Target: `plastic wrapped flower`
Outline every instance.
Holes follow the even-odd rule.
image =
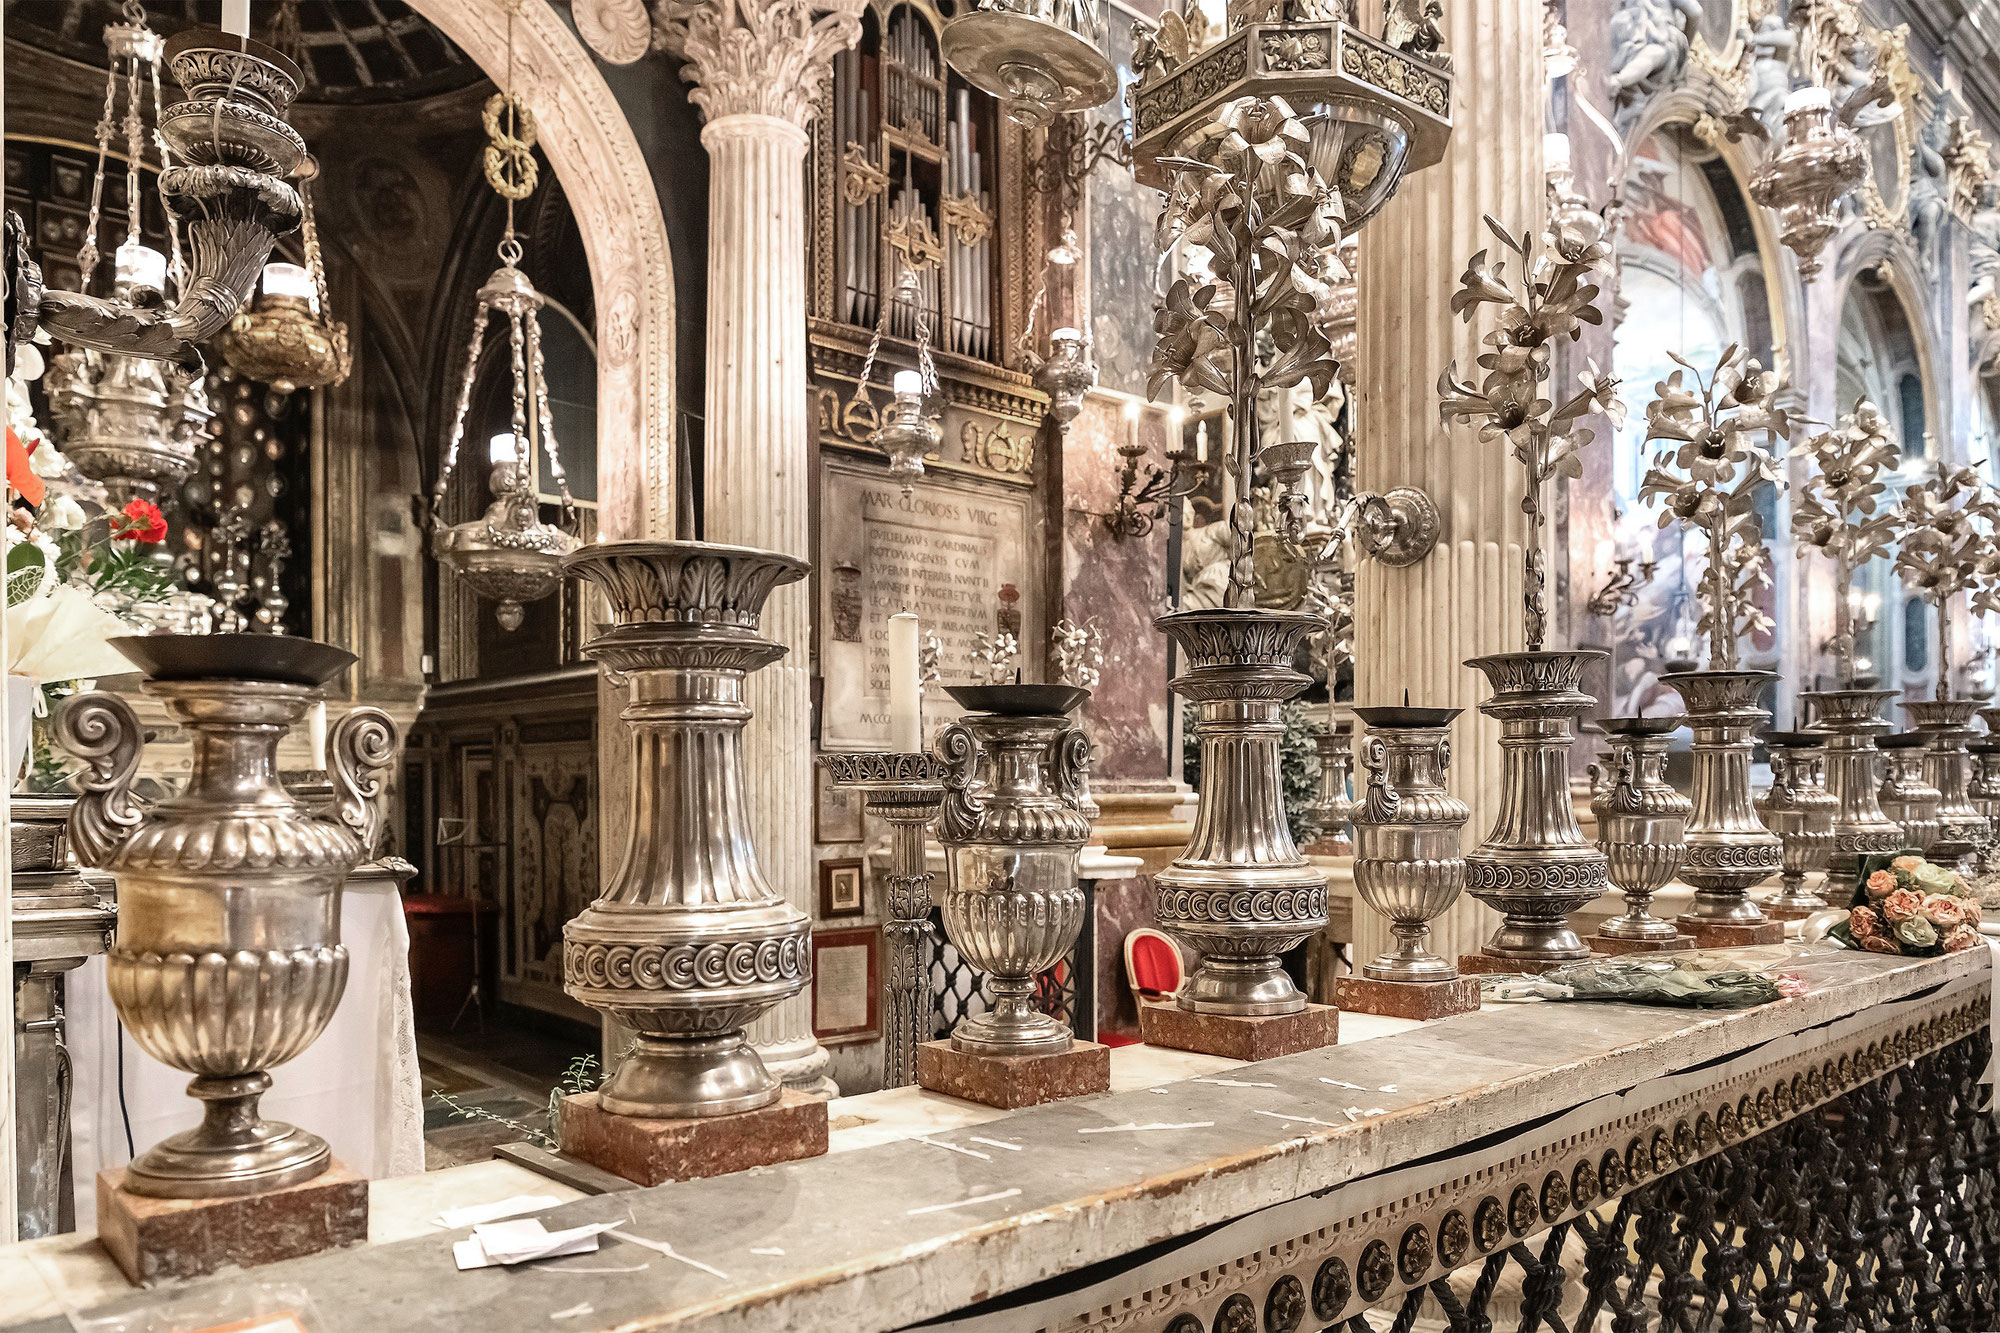
[[[1939,936],[1936,928],[1930,921],[1919,915],[1900,922],[1896,925],[1895,934],[1898,940],[1914,948],[1928,948],[1937,944]]]
[[[1941,930],[1972,922],[1977,916],[1977,906],[1966,899],[1940,893],[1926,895],[1923,902],[1923,916]]]
[[[1893,859],[1890,863],[1890,868],[1894,870],[1913,874],[1921,867],[1927,864],[1922,857],[1914,855],[1905,855]]]
[[[1976,926],[1969,924],[1964,924],[1953,927],[1943,935],[1941,942],[1944,950],[1948,953],[1960,952],[1978,945],[1981,941],[1981,936]]]
[[[1872,908],[1865,906],[1856,906],[1850,910],[1849,923],[1850,932],[1858,942],[1881,932],[1881,919],[1878,913]]]
[[[1858,941],[1862,948],[1869,951],[1887,954],[1900,954],[1901,950],[1897,943],[1894,939],[1881,935],[1872,935]]]
[[[1878,900],[1886,897],[1898,888],[1899,882],[1895,873],[1890,870],[1876,870],[1868,876],[1865,886],[1868,896],[1872,899]]]

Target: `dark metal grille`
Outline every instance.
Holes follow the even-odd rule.
[[[931,920],[935,931],[928,969],[929,983],[935,1001],[933,1038],[947,1037],[962,1018],[986,1012],[992,1006],[984,975],[963,958],[944,935],[940,908],[933,908]],[[1093,990],[1081,972],[1078,960],[1091,958],[1094,945],[1089,920],[1071,950],[1050,969],[1037,977],[1034,1005],[1069,1026],[1086,1041],[1096,1038]]]
[[[1378,1333],[1387,1314],[1396,1333],[1442,1323],[1454,1333],[1608,1330],[1613,1333],[1782,1330],[1786,1333],[1980,1333],[2000,1327],[2000,1140],[1978,1084],[1991,1048],[1982,1029],[1817,1109],[1694,1161],[1535,1238],[1513,1243],[1366,1316],[1348,1302],[1391,1284],[1389,1272],[1322,1273],[1311,1294],[1315,1320],[1288,1323],[1338,1333]]]

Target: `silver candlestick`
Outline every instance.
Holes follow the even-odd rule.
[[[809,918],[767,882],[750,833],[742,733],[752,714],[744,696],[748,674],[781,658],[787,649],[758,633],[761,612],[772,589],[805,577],[807,563],[778,553],[702,542],[618,541],[591,544],[564,558],[564,571],[601,591],[612,621],[585,649],[605,670],[625,679],[629,702],[620,715],[631,735],[628,834],[623,863],[599,897],[564,927],[564,989],[571,997],[633,1029],[637,1045],[600,1088],[598,1105],[609,1114],[664,1119],[715,1116],[755,1110],[779,1101],[783,1089],[744,1038],[745,1025],[810,982]]]
[[[1944,698],[1924,701],[1906,701],[1902,706],[1926,744],[1922,765],[1924,782],[1938,791],[1938,833],[1929,850],[1929,858],[1956,869],[1969,855],[1982,854],[1991,843],[1992,832],[1984,814],[1972,803],[1968,790],[1971,763],[1966,744],[1971,735],[1970,725],[1981,700]]]
[[[1696,891],[1690,907],[1677,922],[1684,931],[1753,931],[1774,926],[1747,892],[1782,868],[1782,842],[1758,820],[1749,776],[1756,731],[1771,716],[1757,702],[1777,673],[1757,670],[1707,670],[1663,674],[1660,679],[1682,695],[1693,737],[1692,811],[1687,830],[1688,849],[1680,874]],[[1720,942],[1718,936],[1695,934],[1699,945]]]
[[[1072,1048],[1072,1029],[1032,1006],[1036,976],[1068,954],[1080,931],[1088,901],[1077,880],[1077,859],[1091,828],[1079,804],[1089,747],[1086,734],[1066,715],[1088,697],[1089,690],[1063,684],[947,686],[947,692],[967,713],[940,733],[936,743],[944,766],[938,837],[946,852],[948,883],[942,913],[947,937],[966,961],[987,974],[994,1007],[961,1020],[951,1036],[952,1048],[972,1054],[1009,1056],[1059,1054]]]
[[[1899,846],[1890,850],[1909,850],[1927,856],[1939,835],[1939,806],[1942,798],[1939,790],[1923,779],[1922,772],[1925,739],[1917,733],[1902,733],[1881,738],[1878,743],[1886,758],[1882,781],[1877,794],[1879,805],[1885,816],[1899,828],[1902,834]]]
[[[1468,661],[1487,676],[1495,693],[1479,710],[1500,723],[1503,766],[1499,811],[1488,838],[1467,857],[1467,891],[1505,915],[1502,924],[1482,950],[1483,957],[1517,965],[1539,966],[1589,958],[1591,952],[1568,923],[1570,914],[1604,892],[1607,874],[1607,856],[1583,838],[1570,795],[1567,770],[1575,720],[1595,702],[1578,688],[1583,669],[1608,655],[1596,650],[1505,652]]]
[[[1307,688],[1311,679],[1292,665],[1309,636],[1324,628],[1322,617],[1304,612],[1226,608],[1173,612],[1154,622],[1175,641],[1186,669],[1169,684],[1198,709],[1194,725],[1200,760],[1195,823],[1187,847],[1155,877],[1159,926],[1201,957],[1176,999],[1181,1010],[1252,1018],[1303,1012],[1307,1002],[1280,964],[1280,957],[1326,925],[1326,877],[1298,851],[1287,825],[1281,772],[1282,702]]]
[[[1686,824],[1693,804],[1663,777],[1671,734],[1685,724],[1684,717],[1613,717],[1602,724],[1607,734],[1609,758],[1604,786],[1594,796],[1590,807],[1597,820],[1597,847],[1607,856],[1609,881],[1623,892],[1627,911],[1606,921],[1599,929],[1600,936],[1644,946],[1669,947],[1685,940],[1674,923],[1651,915],[1651,897],[1674,878],[1686,853]]]
[[[1988,735],[1975,738],[1968,745],[1972,763],[1972,777],[1967,789],[1970,802],[1986,817],[1990,841],[1977,859],[1976,868],[1980,875],[1990,874],[1996,846],[2000,846],[2000,735]],[[2000,710],[1982,709],[1982,716]]]
[[[884,981],[884,1088],[906,1086],[916,1081],[917,1046],[932,1033],[932,1009],[923,949],[930,927],[932,873],[926,867],[925,841],[930,825],[937,819],[944,792],[944,764],[931,754],[870,752],[826,755],[824,761],[834,784],[865,792],[867,810],[887,820],[892,830],[887,919],[884,923],[887,963]]]
[[[1770,733],[1764,738],[1770,749],[1771,789],[1755,803],[1761,822],[1782,841],[1782,877],[1779,891],[1764,901],[1768,914],[1783,919],[1806,917],[1829,906],[1826,896],[1805,887],[1806,875],[1825,869],[1835,841],[1834,826],[1840,803],[1823,786],[1827,736],[1815,731]]]
[[[1894,690],[1849,689],[1801,693],[1800,702],[1813,710],[1812,730],[1824,735],[1827,754],[1825,785],[1836,804],[1833,826],[1834,838],[1826,869],[1829,882],[1852,882],[1863,858],[1896,852],[1905,846],[1902,828],[1887,816],[1879,803],[1877,771],[1881,761],[1876,739],[1893,729],[1880,715],[1882,704],[1897,694]]]
[[[1428,951],[1429,922],[1450,908],[1465,887],[1465,863],[1461,851],[1461,831],[1470,814],[1468,806],[1450,795],[1443,784],[1450,761],[1450,725],[1461,709],[1402,707],[1356,708],[1368,728],[1362,759],[1370,777],[1365,794],[1351,809],[1355,841],[1354,876],[1357,893],[1367,905],[1388,918],[1398,946],[1363,966],[1363,976],[1382,981],[1427,982],[1451,980],[1459,975],[1455,964]]]

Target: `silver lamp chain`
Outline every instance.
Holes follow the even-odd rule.
[[[914,267],[904,262],[896,286],[889,300],[882,303],[859,376],[855,402],[871,402],[869,392],[872,375],[892,308],[900,304],[911,304],[915,320],[918,368],[926,398],[939,392],[940,384],[931,352],[928,308],[915,301],[918,276]]]

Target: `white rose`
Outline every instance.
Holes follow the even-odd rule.
[[[50,501],[45,513],[41,517],[45,527],[59,531],[83,529],[87,521],[87,516],[79,503],[70,495],[57,495]]]

